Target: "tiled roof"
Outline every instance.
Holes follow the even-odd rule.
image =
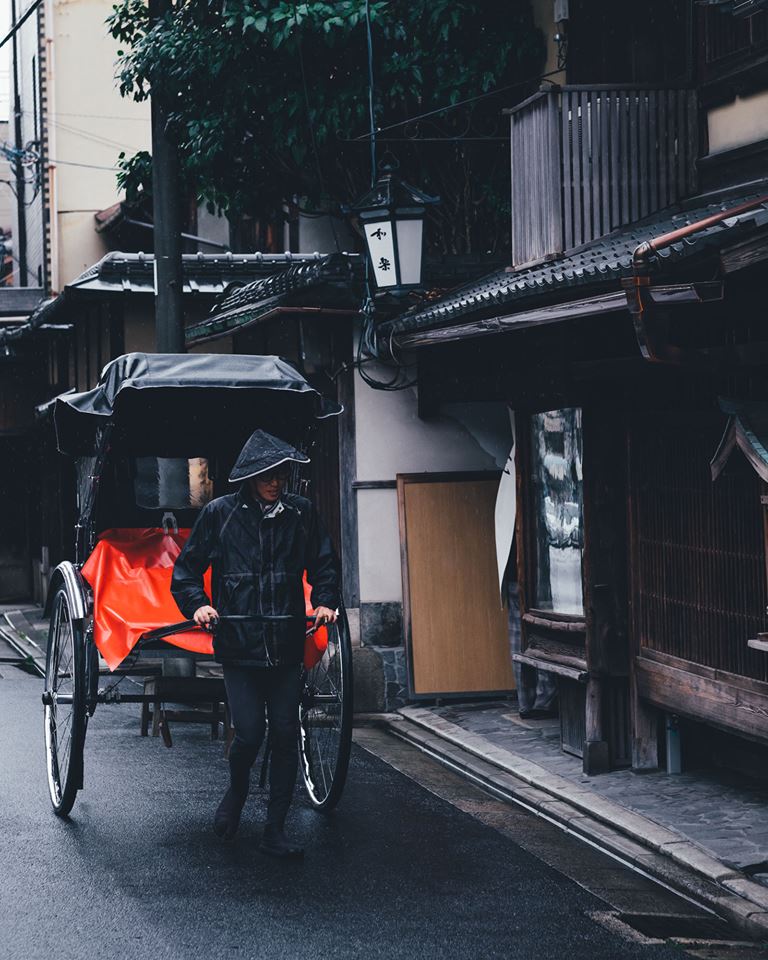
[[[232,253],[214,254],[185,254],[182,258],[185,293],[200,293],[220,295],[233,283],[248,284],[261,278],[283,272],[298,264],[320,263],[326,256],[320,253],[298,254],[288,252],[280,254],[236,254]],[[77,291],[150,293],[154,292],[154,256],[150,254],[113,252],[91,267],[66,286]]]
[[[700,198],[663,211],[550,261],[514,271],[499,270],[471,284],[466,285],[425,306],[421,305],[380,326],[381,334],[388,335],[451,325],[467,315],[484,311],[491,315],[500,308],[513,313],[516,307],[529,307],[534,298],[568,293],[576,289],[606,284],[631,274],[633,252],[641,243],[765,195],[768,191],[768,180]],[[723,221],[659,251],[652,262],[654,272],[663,273],[675,263],[710,248],[736,242],[751,231],[768,224],[768,203],[755,210]]]
[[[234,290],[234,285],[239,285],[241,291],[260,289],[259,285],[265,283],[264,290],[286,291],[290,285],[301,286],[307,270],[326,271],[327,255],[319,253],[301,254],[288,252],[281,254],[201,254],[189,254],[182,257],[184,283],[183,290],[186,296],[205,295],[208,301]],[[0,331],[0,347],[7,341],[22,339],[49,324],[62,323],[68,318],[68,305],[73,298],[121,294],[154,295],[154,256],[140,253],[111,252],[68,284],[58,296],[39,305],[24,323]],[[351,263],[361,262],[360,256],[342,254]]]
[[[266,314],[278,307],[305,306],[351,309],[359,307],[365,268],[363,257],[355,254],[332,254],[311,261],[295,264],[289,268],[244,285],[232,287],[216,305],[204,321],[187,328],[186,335],[188,343],[223,335],[233,330],[255,322]],[[305,302],[311,290],[310,303]]]

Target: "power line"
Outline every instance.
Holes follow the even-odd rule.
[[[121,116],[81,113],[61,111],[56,110],[56,116],[61,116],[94,119],[112,120],[120,122],[135,121],[146,123],[150,122],[150,117],[139,117]],[[31,114],[31,111],[22,111],[26,113]],[[2,71],[0,71],[0,76],[2,75]]]
[[[0,48],[2,48],[17,32],[24,23],[44,0],[35,0],[23,15],[19,18],[11,29],[0,42]]]
[[[97,165],[73,161],[56,160],[48,157],[47,164],[48,166],[55,165],[66,165],[91,169],[118,172],[120,167]]]
[[[541,81],[563,72],[560,68],[548,72],[524,79],[479,95],[475,96],[425,112],[377,129],[379,134],[435,115],[503,93],[522,86],[526,86],[537,81]],[[353,139],[364,140],[371,137],[372,133],[365,133]]]
[[[116,141],[103,137],[98,134],[67,124],[53,118],[50,122],[65,133],[91,141],[102,146],[115,147],[128,150],[138,151],[144,148],[134,145]]]

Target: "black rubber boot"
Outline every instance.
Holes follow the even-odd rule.
[[[232,787],[229,787],[218,807],[214,819],[214,831],[219,838],[226,840],[233,839],[239,827],[242,810],[248,795],[235,793]]]
[[[304,849],[299,845],[289,840],[286,836],[282,827],[266,824],[263,836],[259,846],[261,852],[274,857],[285,859],[301,859],[304,855]]]
[[[214,832],[221,838],[227,840],[233,839],[239,827],[242,810],[245,804],[249,790],[250,758],[242,758],[230,756],[230,785],[218,807],[214,819]]]

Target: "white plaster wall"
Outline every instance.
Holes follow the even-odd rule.
[[[58,255],[59,277],[66,278],[66,283],[74,280],[86,270],[103,258],[108,251],[106,243],[94,228],[94,211],[60,211],[58,218]]]
[[[314,216],[299,214],[299,249],[295,252],[306,253],[318,252],[328,254],[338,252],[354,252],[357,248],[357,243],[351,227],[346,221],[328,216]],[[289,227],[286,223],[285,234],[285,249],[289,250]]]
[[[506,461],[510,440],[509,419],[504,405],[486,403],[445,405],[437,419],[421,420],[418,415],[416,388],[393,392],[379,391],[368,386],[357,376],[355,391],[357,480],[393,480],[398,473],[501,469]],[[366,365],[366,369],[383,381],[391,376],[391,371]]]
[[[130,154],[150,147],[150,109],[148,103],[138,103],[120,96],[114,79],[118,45],[108,34],[105,20],[112,11],[112,0],[49,0],[48,10],[53,14],[47,26],[49,38],[49,141],[53,198],[59,222],[53,238],[54,280],[57,289],[61,289],[81,272],[83,262],[92,263],[101,255],[91,236],[95,237],[93,214],[115,203],[120,197],[115,178],[115,169],[120,151]]]
[[[768,90],[745,98],[737,97],[735,101],[726,105],[712,109],[708,113],[709,153],[714,154],[768,138]]]
[[[363,490],[357,490],[358,514],[360,599],[362,603],[402,601],[402,587],[397,496],[395,490]]]
[[[203,238],[228,247],[230,242],[229,234],[230,230],[228,218],[215,212],[211,213],[204,202],[197,207],[197,235]],[[199,252],[212,254],[217,249],[202,243],[198,245]]]
[[[511,443],[510,421],[506,405],[499,403],[445,404],[437,418],[426,421],[418,417],[416,388],[391,393],[369,388],[358,375],[355,386],[355,408],[357,480],[394,480],[399,473],[501,470],[505,464]],[[357,494],[360,589],[360,598],[363,603],[402,601],[400,541],[396,490],[358,489]],[[387,379],[387,370],[365,367],[380,379]]]

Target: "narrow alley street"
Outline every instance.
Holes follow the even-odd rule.
[[[358,727],[349,781],[341,804],[331,816],[318,815],[302,802],[295,803],[289,826],[308,848],[304,865],[276,863],[256,852],[262,800],[257,790],[235,845],[223,846],[211,832],[211,817],[226,777],[221,742],[212,742],[206,727],[176,726],[172,750],[159,739],[140,738],[137,705],[101,706],[89,727],[86,749],[86,785],[69,820],[58,820],[51,812],[45,783],[39,678],[4,665],[0,682],[0,751],[4,759],[0,796],[4,820],[0,848],[4,869],[0,897],[0,956],[5,960],[87,957],[175,960],[182,957],[359,958],[549,958],[682,957],[679,948],[647,940],[617,920],[618,913],[698,916],[698,928],[725,940],[739,938],[712,925],[712,917],[540,819],[496,801],[409,747],[370,727]],[[758,957],[759,949],[698,948],[696,957]]]

